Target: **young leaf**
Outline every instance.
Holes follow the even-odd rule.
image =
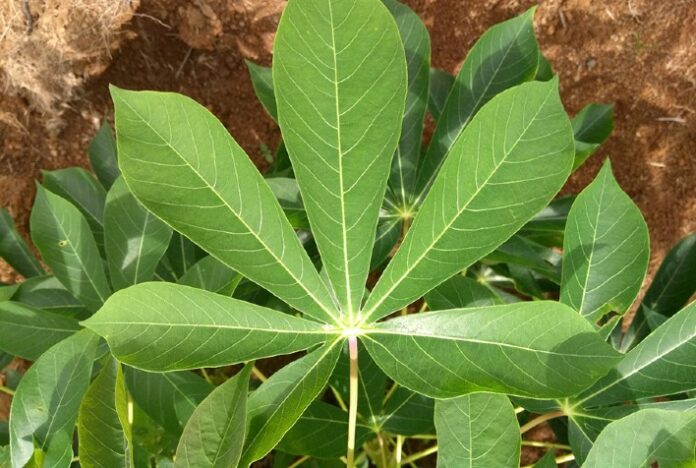
[[[389,181],[389,187],[399,205],[405,207],[409,205],[414,194],[418,162],[421,152],[421,142],[424,119],[428,101],[429,85],[430,49],[430,40],[428,32],[421,19],[407,6],[396,0],[384,0],[385,4],[393,16],[396,22],[406,55],[408,82],[405,109],[399,142],[392,163]]]
[[[106,256],[113,288],[117,290],[152,279],[158,264],[168,247],[172,234],[172,230],[143,207],[130,192],[123,178],[118,178],[113,184],[107,195],[104,217],[105,228],[105,244]]]
[[[89,314],[82,303],[75,298],[56,277],[47,275],[30,278],[20,284],[12,299],[17,302],[43,310],[70,317],[82,318],[86,318]]]
[[[99,309],[111,292],[104,270],[102,259],[87,221],[77,208],[61,197],[37,185],[36,197],[30,218],[32,239],[45,261],[52,270],[54,274],[72,295],[80,301],[91,313]]]
[[[448,73],[439,69],[431,68],[429,75],[429,89],[428,110],[436,122],[438,121],[445,107],[446,100],[455,81],[455,77]]]
[[[438,401],[435,406],[435,422],[438,439],[438,455],[437,466],[444,468],[450,467],[455,468],[466,466],[471,468],[504,467],[519,468],[521,440],[518,422],[513,406],[505,395],[486,393],[472,393],[457,398]]]
[[[419,168],[418,182],[417,186],[419,194],[424,194],[429,190],[445,160],[446,155],[477,112],[491,99],[503,91],[534,78],[537,69],[539,50],[534,34],[533,25],[534,8],[521,15],[496,25],[486,31],[470,50],[451,88],[431,142]],[[516,116],[515,120],[520,122],[527,121]]]
[[[449,398],[476,391],[487,391],[539,398],[554,398],[574,395],[586,388],[604,374],[619,359],[619,355],[596,334],[590,324],[569,308],[558,303],[538,301],[479,308],[458,309],[400,317],[377,325],[363,336],[366,347],[377,364],[398,383],[417,392],[436,398]]]
[[[45,274],[44,270],[40,263],[32,253],[24,240],[17,231],[13,220],[9,213],[3,208],[0,208],[0,256],[16,271],[26,278],[28,278]]]
[[[425,296],[429,309],[433,311],[463,308],[470,307],[477,307],[490,306],[503,303],[502,299],[496,295],[493,291],[479,282],[473,279],[459,275],[456,275],[429,292]]]
[[[546,205],[561,187],[569,173],[573,155],[572,132],[558,95],[557,80],[527,83],[504,92],[492,99],[476,116],[458,138],[401,246],[368,298],[364,307],[363,321],[376,320],[412,302],[443,281],[470,265],[505,241]]]
[[[43,173],[43,186],[52,192],[70,202],[79,210],[88,222],[100,251],[103,251],[104,243],[104,210],[106,193],[103,187],[92,175],[82,168],[73,167]]]
[[[0,349],[12,355],[34,361],[52,346],[75,333],[80,328],[78,322],[74,319],[50,312],[38,310],[20,303],[7,301],[0,303]]]
[[[33,457],[35,449],[43,455],[44,466],[69,467],[72,456],[72,437],[81,399],[87,390],[98,341],[98,337],[86,329],[58,343],[41,356],[29,369],[20,382],[13,399],[10,411],[10,444],[13,467],[21,467]]]
[[[589,156],[607,139],[613,130],[613,105],[591,103],[584,107],[571,121],[573,127],[576,144],[576,151],[573,170],[575,170],[586,161]]]
[[[256,96],[266,111],[273,120],[277,121],[277,110],[275,98],[271,68],[258,65],[248,60],[245,60]]]
[[[618,364],[592,387],[579,397],[578,404],[588,408],[623,401],[668,395],[687,391],[696,388],[696,313],[696,302],[693,302],[668,320],[632,350],[628,352]]]
[[[135,403],[151,418],[163,427],[167,432],[176,436],[180,435],[185,425],[197,406],[213,389],[212,385],[202,378],[192,372],[182,372],[152,373],[126,367],[124,372],[128,389]]]
[[[269,290],[296,308],[316,318],[327,321],[332,319],[334,306],[328,292],[285,217],[275,197],[245,153],[230,136],[222,124],[203,107],[183,96],[167,93],[125,91],[112,87],[117,126],[117,136],[121,169],[130,189],[145,207],[165,222],[235,270]]]
[[[283,437],[325,386],[335,366],[341,348],[338,344],[343,340],[338,340],[327,344],[302,358],[286,366],[272,376],[250,395],[248,403],[248,429],[243,454],[239,466],[246,466],[266,455]]]
[[[178,445],[174,464],[174,468],[197,467],[225,468],[238,466],[243,447],[246,429],[247,396],[249,389],[249,378],[253,364],[247,364],[239,373],[215,389],[196,408],[187,423]]]
[[[379,420],[379,427],[384,431],[394,434],[398,434],[408,436],[420,434],[434,434],[435,430],[433,417],[434,413],[434,400],[425,396],[411,391],[403,387],[398,387],[393,393],[384,406],[383,413]]]
[[[625,351],[631,348],[646,336],[651,329],[657,328],[650,325],[649,320],[651,314],[658,314],[660,318],[666,318],[671,316],[685,305],[696,290],[696,237],[696,232],[683,238],[672,248],[663,261],[642,301],[642,305],[637,311],[622,341],[620,350]]]
[[[124,379],[120,364],[115,359],[109,359],[99,374],[89,387],[80,407],[78,419],[78,430],[80,466],[85,468],[118,467],[128,468],[133,466],[132,441],[128,420],[127,395]]]
[[[696,411],[681,412],[652,409],[645,409],[609,424],[598,437],[582,468],[642,468],[650,465],[656,461],[661,468],[684,466],[694,462],[694,446],[696,442]]]
[[[179,284],[190,286],[195,288],[202,289],[224,295],[231,296],[235,289],[241,279],[240,275],[212,256],[206,256],[193,265],[178,281]]]
[[[574,308],[589,320],[593,322],[612,310],[622,315],[636,298],[646,272],[649,259],[649,243],[647,227],[639,210],[631,200],[621,189],[613,177],[609,160],[607,160],[597,177],[577,198],[569,214],[565,232],[562,277],[560,301]]]
[[[274,44],[273,78],[278,109],[279,123],[301,191],[314,236],[343,315],[351,322],[360,307],[370,264],[370,256],[393,154],[396,148],[403,114],[407,80],[404,53],[397,27],[389,12],[380,0],[358,0],[351,2],[337,2],[330,0],[294,0],[289,2],[283,13]]]
[[[303,350],[326,340],[331,335],[320,324],[210,292],[176,284],[154,282],[140,284],[115,293],[100,310],[83,324],[105,338],[115,356],[124,363],[145,370],[164,371],[221,366]]]
[[[120,174],[117,162],[116,144],[112,130],[108,122],[103,121],[101,126],[97,133],[90,143],[88,148],[88,152],[91,166],[104,188],[108,190]]]

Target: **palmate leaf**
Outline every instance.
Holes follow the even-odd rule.
[[[468,307],[475,307],[490,306],[503,303],[502,299],[498,296],[492,290],[475,280],[461,275],[456,275],[429,292],[425,296],[429,309],[433,311],[463,308]]]
[[[0,208],[0,256],[16,271],[27,278],[46,274],[45,273],[40,263],[32,253],[25,241],[17,231],[13,220],[9,213],[3,208]]]
[[[123,375],[120,364],[115,359],[109,359],[104,367],[89,387],[81,404],[78,419],[79,454],[80,466],[87,468],[99,468],[103,467],[116,468],[128,468],[133,466],[132,440],[128,418],[128,398]]]
[[[254,90],[257,97],[266,111],[273,119],[277,121],[277,108],[275,98],[271,68],[258,65],[248,60],[245,60]]]
[[[649,258],[649,243],[647,226],[638,208],[621,189],[612,175],[611,166],[608,159],[597,177],[576,199],[569,213],[565,234],[560,301],[574,308],[590,321],[594,321],[611,311],[623,314],[631,305],[638,293],[647,269]]]
[[[587,408],[624,401],[667,395],[693,390],[696,386],[696,301],[687,306],[664,323],[637,346],[627,353],[620,362],[592,387],[577,398],[577,404]]]
[[[44,466],[61,467],[69,467],[72,457],[72,437],[81,399],[87,390],[98,341],[98,337],[86,329],[54,345],[34,363],[21,380],[13,399],[10,414],[10,441],[12,466],[18,468],[23,467],[33,456],[35,448],[41,452],[44,460]]]
[[[115,110],[120,166],[129,188],[144,206],[165,222],[235,270],[264,287],[304,313],[325,321],[333,320],[331,311],[335,308],[327,290],[284,215],[275,197],[245,153],[229,135],[224,126],[203,107],[183,96],[167,93],[125,91],[111,87]]]
[[[112,286],[117,290],[142,282],[152,280],[158,263],[167,250],[172,234],[171,228],[158,219],[143,207],[130,192],[124,180],[120,177],[113,184],[107,195],[104,217],[105,229],[105,248]]]
[[[402,387],[398,387],[393,393],[384,406],[381,416],[378,421],[378,425],[382,431],[394,434],[409,436],[421,434],[434,434],[435,430],[433,417],[435,400]]]
[[[670,411],[654,409],[644,409],[610,424],[601,432],[582,468],[644,468],[657,460],[660,468],[672,468],[690,466],[694,461],[694,447],[696,443],[696,411]]]
[[[194,411],[187,423],[178,445],[174,464],[174,468],[195,467],[227,468],[236,466],[241,456],[246,430],[246,420],[247,398],[249,387],[249,379],[253,365],[249,363],[237,374],[211,392]]]
[[[429,75],[429,89],[428,110],[435,121],[437,122],[444,109],[447,98],[455,81],[455,77],[444,71],[436,68],[431,68]]]
[[[449,398],[476,391],[486,391],[538,398],[554,398],[571,396],[586,388],[607,372],[620,356],[596,334],[590,324],[569,308],[558,303],[540,301],[479,308],[458,309],[400,317],[377,325],[362,336],[366,347],[377,364],[396,382],[410,389],[435,398]]]
[[[89,314],[82,303],[75,298],[55,276],[46,275],[30,278],[20,284],[12,299],[14,301],[43,310],[52,312],[69,317],[86,318]]]
[[[364,322],[376,320],[412,302],[437,285],[493,250],[516,232],[529,219],[546,205],[568,177],[573,156],[572,132],[558,95],[557,80],[546,83],[534,82],[525,84],[504,92],[494,98],[478,113],[453,145],[448,157],[403,242],[366,301],[362,318]]]
[[[577,114],[573,117],[572,122],[576,144],[576,153],[573,168],[575,170],[586,161],[589,156],[607,139],[613,130],[613,105],[601,104],[592,103],[586,106]]]
[[[104,302],[111,292],[98,249],[88,223],[79,210],[68,201],[38,185],[36,196],[30,219],[32,240],[40,252],[43,259],[67,290],[91,312],[96,311]]]
[[[83,324],[105,338],[113,354],[122,362],[141,369],[156,371],[164,371],[221,366],[303,350],[327,340],[332,335],[320,324],[217,294],[181,285],[153,282],[140,284],[115,293],[100,310]]]
[[[490,467],[503,468],[518,468],[520,459],[521,441],[519,427],[513,406],[505,395],[486,393],[472,393],[456,398],[438,401],[435,406],[435,422],[438,439],[438,455],[437,466],[443,468],[457,468],[465,466],[472,468],[486,468]]]
[[[116,144],[112,130],[108,122],[104,121],[95,136],[89,144],[88,153],[91,165],[97,177],[105,189],[108,190],[120,174],[117,161],[116,148]]]
[[[493,97],[507,89],[533,79],[537,70],[539,50],[533,31],[533,21],[534,9],[530,9],[524,14],[494,26],[481,36],[469,52],[451,88],[430,144],[419,168],[417,185],[418,193],[423,195],[429,190],[445,160],[446,155],[477,112]]]
[[[343,315],[352,321],[360,306],[370,265],[370,256],[393,154],[396,147],[403,114],[407,80],[404,53],[397,25],[380,0],[335,1],[317,0],[292,0],[285,9],[274,42],[273,78],[280,126],[301,191],[314,236]]]
[[[337,340],[327,344],[286,366],[272,376],[250,395],[248,403],[248,431],[240,466],[246,466],[266,455],[285,435],[324,388],[334,368],[341,349],[339,345],[343,340]]]
[[[206,256],[194,264],[178,281],[178,283],[228,296],[232,295],[241,279],[240,275],[212,256]]]
[[[421,141],[425,114],[428,102],[429,88],[430,48],[430,38],[427,30],[421,19],[407,6],[396,0],[384,0],[385,4],[395,19],[404,48],[407,64],[408,85],[405,108],[399,141],[392,163],[389,181],[389,189],[397,204],[405,208],[410,202],[415,190],[416,173],[421,151]]]
[[[75,333],[80,327],[75,319],[51,312],[39,310],[17,302],[5,301],[0,303],[0,350],[24,359],[35,360],[52,346]]]

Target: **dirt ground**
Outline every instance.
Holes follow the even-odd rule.
[[[53,48],[69,43],[71,55],[58,49],[59,62],[33,63],[34,79],[49,79],[51,86],[40,84],[51,96],[43,101],[26,89],[17,95],[17,83],[6,76],[0,88],[0,206],[7,207],[25,235],[34,194],[34,181],[41,171],[76,165],[88,166],[86,149],[102,118],[113,118],[107,87],[110,82],[124,88],[170,90],[187,94],[208,107],[222,121],[259,167],[264,168],[263,147],[276,145],[280,133],[255,98],[243,59],[270,65],[273,35],[284,2],[273,0],[119,0],[122,7],[105,25],[120,29],[84,45],[90,22],[70,14],[51,20],[60,22],[60,34],[51,32],[47,4],[58,5],[62,2],[9,0],[10,7],[0,7],[0,64],[6,73],[20,62],[12,40],[39,40],[44,33]],[[696,228],[696,39],[696,0],[543,0],[535,20],[540,45],[560,76],[562,98],[567,109],[573,114],[590,102],[614,102],[616,119],[615,130],[607,144],[569,181],[563,192],[577,192],[592,180],[604,158],[610,155],[619,182],[640,207],[649,226],[652,242],[652,272],[673,243]],[[433,65],[455,73],[470,46],[488,27],[528,9],[534,2],[525,0],[405,0],[423,18],[431,33]],[[0,280],[5,282],[17,279],[5,264],[0,264]],[[73,50],[81,45],[89,49],[88,53]],[[12,20],[25,22],[11,28]]]

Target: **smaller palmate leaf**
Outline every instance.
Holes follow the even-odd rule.
[[[249,390],[249,379],[253,364],[247,364],[240,372],[211,392],[196,408],[186,424],[177,449],[174,465],[175,468],[200,467],[222,468],[237,467],[240,459],[244,443],[246,428],[247,397]]]
[[[116,144],[112,130],[108,122],[104,121],[97,133],[89,145],[88,152],[91,166],[104,188],[108,190],[120,174],[117,161]]]
[[[76,167],[43,172],[43,186],[52,192],[71,202],[83,215],[87,221],[94,235],[95,240],[101,251],[103,251],[104,243],[104,212],[106,192],[101,184],[88,172],[84,169]]]
[[[352,2],[336,2],[332,0],[291,0],[284,10],[274,42],[273,77],[280,127],[301,191],[314,236],[343,315],[352,321],[360,307],[370,264],[370,256],[393,155],[399,138],[407,85],[407,70],[403,47],[395,21],[381,0],[356,0]]]
[[[608,159],[595,179],[576,199],[569,213],[565,233],[560,301],[572,307],[592,323],[610,311],[620,314],[626,312],[637,296],[647,269],[649,258],[649,240],[647,226],[638,208],[622,190],[613,176]]]
[[[384,405],[381,416],[379,420],[379,426],[381,430],[394,434],[409,436],[421,434],[434,434],[435,430],[433,417],[435,401],[431,398],[404,388],[397,385],[396,390],[390,391],[391,395]]]
[[[178,372],[156,373],[146,372],[126,366],[125,373],[127,387],[135,402],[151,419],[159,424],[169,433],[176,436],[180,435],[185,425],[197,406],[213,389],[212,385],[195,373],[187,371]]]
[[[101,371],[89,387],[82,401],[79,412],[78,421],[79,454],[80,466],[87,468],[100,468],[104,467],[115,468],[128,468],[133,466],[132,441],[130,425],[128,421],[128,398],[121,366],[116,360],[109,358]]]
[[[277,121],[277,110],[274,91],[273,87],[272,72],[271,68],[258,65],[248,60],[245,60],[256,96],[266,111],[273,119]]]
[[[143,207],[131,193],[123,179],[119,177],[113,184],[107,195],[104,215],[106,256],[113,288],[117,290],[152,279],[158,264],[168,247],[172,234],[171,228],[157,218]]]
[[[578,398],[578,403],[585,407],[591,407],[625,401],[673,394],[688,391],[696,388],[696,302],[693,302],[665,322],[639,344],[625,355],[621,361],[605,376]]]
[[[591,103],[587,105],[577,114],[573,117],[572,122],[576,144],[576,151],[573,169],[574,170],[584,163],[587,159],[609,136],[613,130],[613,105]]]
[[[161,282],[152,282],[137,285],[115,293],[97,313],[82,323],[106,339],[113,354],[124,363],[145,370],[164,371],[221,366],[303,350],[327,340],[331,335],[321,324],[210,292],[186,286]]]
[[[557,198],[533,217],[518,233],[528,238],[549,247],[562,247],[565,227],[567,220],[568,214],[576,197],[571,195]]]
[[[280,441],[324,388],[335,366],[341,349],[339,345],[343,340],[338,340],[327,344],[286,366],[272,376],[250,395],[248,403],[248,429],[240,466],[247,466],[254,461],[262,458]]]
[[[86,329],[55,345],[42,355],[29,369],[20,382],[12,401],[10,413],[10,443],[13,468],[21,468],[34,454],[35,450],[41,451],[45,465],[58,468],[70,466],[72,456],[72,437],[81,399],[88,387],[98,342],[98,337]]]
[[[684,412],[653,409],[645,409],[609,424],[598,437],[582,468],[644,468],[657,461],[660,468],[671,468],[691,466],[694,461],[694,447],[696,443],[696,411],[688,411]]]
[[[76,319],[50,312],[36,309],[20,303],[8,301],[0,302],[0,349],[14,356],[34,361],[52,346],[75,333],[80,328]]]
[[[405,107],[400,137],[396,152],[393,158],[389,180],[389,188],[397,204],[405,208],[409,205],[415,190],[416,173],[421,151],[421,142],[423,127],[429,92],[430,42],[428,31],[420,18],[406,5],[397,0],[384,0],[385,4],[395,19],[404,48],[407,64],[408,84]]]
[[[31,214],[31,230],[32,240],[40,252],[43,259],[67,290],[91,312],[95,311],[101,306],[111,293],[97,245],[86,219],[78,209],[65,199],[37,185],[36,197]]]
[[[13,220],[9,213],[3,208],[0,208],[0,256],[16,271],[27,278],[46,274],[45,273],[40,263],[32,253],[25,241],[17,231]]]
[[[264,287],[299,310],[321,320],[331,321],[335,307],[327,290],[284,215],[275,197],[256,168],[220,122],[204,107],[183,96],[169,93],[131,92],[111,87],[116,117],[120,167],[131,191],[145,207],[176,230],[241,274]]]
[[[475,307],[490,306],[503,303],[502,299],[488,287],[476,280],[460,275],[456,275],[427,293],[425,297],[427,303],[430,310],[434,311],[441,310],[456,309],[468,307]]]
[[[444,109],[447,97],[455,81],[455,77],[445,71],[435,68],[430,68],[429,85],[429,89],[428,110],[435,121],[437,122]]]
[[[534,8],[523,14],[494,26],[484,33],[469,52],[451,88],[426,154],[422,158],[418,176],[417,188],[419,194],[424,194],[435,180],[448,152],[461,133],[468,125],[476,113],[490,100],[502,91],[533,79],[537,71],[539,50],[534,34],[533,25]]]
[[[228,296],[232,295],[242,276],[217,259],[211,256],[206,256],[197,262],[183,275],[179,278],[178,283]]]
[[[449,398],[475,391],[487,391],[539,398],[554,398],[571,396],[586,388],[607,372],[620,357],[593,329],[591,325],[571,309],[559,303],[539,301],[478,308],[458,309],[400,317],[377,325],[367,331],[363,337],[366,347],[377,364],[398,383],[410,389],[435,398]]]
[[[438,453],[437,466],[441,468],[457,468],[465,466],[471,468],[505,467],[515,468],[519,467],[521,444],[519,427],[514,409],[508,398],[504,395],[489,393],[473,393],[456,398],[438,401],[435,406],[435,422],[438,439]]]
[[[167,250],[165,254],[157,268],[156,274],[162,276],[164,281],[169,281],[174,282],[179,278],[186,274],[189,269],[201,258],[205,256],[205,252],[187,238],[175,231],[173,231]]]
[[[409,304],[440,283],[462,270],[493,250],[511,236],[546,205],[561,187],[569,174],[573,156],[572,130],[559,99],[557,79],[549,82],[530,82],[503,92],[487,103],[457,139],[403,242],[366,301],[362,318],[364,322],[373,321]]]
[[[75,298],[55,276],[49,276],[47,275],[30,278],[20,284],[12,299],[14,301],[43,310],[54,312],[61,315],[80,318],[86,318],[89,314],[82,303]]]

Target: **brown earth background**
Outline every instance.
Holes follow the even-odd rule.
[[[270,66],[274,32],[285,1],[263,0],[9,0],[0,5],[0,206],[7,207],[26,237],[35,181],[42,171],[77,165],[88,167],[87,146],[103,118],[112,120],[113,109],[106,89],[109,82],[130,89],[169,90],[187,94],[211,109],[261,169],[268,164],[263,155],[279,141],[279,131],[255,98],[243,59]],[[563,193],[578,192],[592,180],[604,158],[610,156],[619,183],[640,207],[649,226],[652,243],[651,274],[673,243],[696,228],[696,33],[696,0],[541,0],[534,24],[540,44],[561,79],[561,94],[567,110],[574,114],[589,102],[615,103],[615,131],[606,144],[568,182]],[[432,65],[454,73],[476,39],[490,26],[525,11],[535,2],[523,0],[405,0],[425,22],[432,36]],[[0,281],[11,282],[20,279],[0,260]],[[0,418],[6,418],[7,401],[0,401]]]

